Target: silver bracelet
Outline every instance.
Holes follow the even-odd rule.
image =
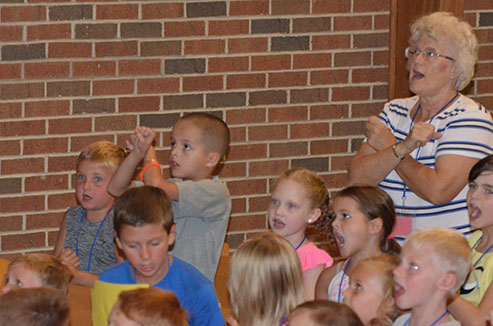
[[[392,152],[395,157],[400,160],[402,160],[406,157],[405,156],[401,157],[400,158],[396,151],[396,149],[397,143],[395,143],[392,147]]]

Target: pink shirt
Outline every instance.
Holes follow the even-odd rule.
[[[333,263],[332,257],[323,250],[319,249],[314,243],[309,243],[297,249],[296,251],[301,262],[302,272],[313,268],[319,265],[324,265],[324,268],[330,267]]]

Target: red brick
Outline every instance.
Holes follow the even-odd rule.
[[[68,177],[65,173],[64,175],[49,175],[30,177],[25,178],[25,192],[38,192],[50,190],[62,190],[68,188]]]
[[[264,213],[260,215],[236,216],[231,216],[229,224],[228,231],[240,231],[256,229],[262,228],[266,228],[266,217]]]
[[[46,6],[35,6],[31,5],[29,6],[3,6],[1,13],[1,20],[3,23],[10,22],[17,22],[40,21],[46,21]]]
[[[322,176],[326,182],[328,188],[343,188],[348,186],[348,177],[347,173],[338,173],[334,174],[331,174],[323,176]]]
[[[269,108],[268,113],[269,118],[268,121],[271,122],[281,122],[298,121],[302,121],[307,120],[308,116],[308,111],[306,106],[295,106],[291,107],[279,107]]]
[[[293,60],[293,68],[296,69],[314,68],[319,67],[331,67],[331,53],[317,53],[315,54],[304,54],[294,55]]]
[[[249,20],[219,20],[217,21],[209,21],[209,31],[208,35],[230,35],[249,34]]]
[[[228,156],[228,160],[243,160],[263,158],[267,157],[267,144],[243,144],[241,145],[234,145],[230,146],[230,152]]]
[[[480,94],[493,93],[493,79],[489,78],[491,79],[479,80],[477,82],[477,92]]]
[[[25,117],[51,117],[59,115],[68,115],[70,111],[70,101],[66,100],[55,100],[51,101],[47,101],[25,102]]]
[[[157,75],[161,74],[161,64],[162,60],[156,59],[141,59],[139,60],[120,60],[118,63],[118,73],[120,76],[131,75]]]
[[[262,73],[263,74],[249,74],[227,75],[226,80],[227,89],[237,89],[246,88],[250,89],[255,88],[266,88],[266,75]]]
[[[350,48],[351,42],[350,35],[312,35],[312,50],[315,51],[320,50],[341,49],[345,49]]]
[[[249,58],[245,56],[240,57],[224,57],[208,58],[208,72],[212,73],[221,72],[244,71],[248,71],[249,65]]]
[[[310,85],[314,85],[337,84],[343,84],[348,83],[349,69],[330,69],[332,70],[318,71],[310,71]]]
[[[20,140],[7,140],[3,141],[0,141],[0,153],[2,153],[2,156],[19,155],[20,153]]]
[[[258,1],[252,0],[248,0],[246,1],[231,1],[230,6],[229,16],[240,16],[261,15],[269,15],[269,0],[262,0]]]
[[[295,71],[297,72],[291,72],[287,72],[271,73],[268,74],[268,87],[271,88],[283,87],[300,86],[306,86],[308,77],[307,76],[307,72],[301,71],[302,72]]]
[[[389,51],[385,50],[383,51],[374,51],[373,54],[373,61],[372,65],[375,66],[388,66],[389,62]]]
[[[6,100],[19,99],[27,99],[43,97],[45,92],[45,84],[41,82],[25,83],[14,82],[10,84],[0,84],[0,99]]]
[[[0,64],[0,78],[1,80],[12,79],[21,79],[21,72],[22,66],[19,62],[15,64]]]
[[[268,126],[248,126],[248,132],[249,140],[272,140],[287,139],[287,125],[270,125]]]
[[[183,91],[187,92],[194,91],[203,91],[216,90],[220,90],[224,88],[223,84],[223,76],[198,76],[196,77],[183,77]]]
[[[389,29],[390,23],[390,19],[388,14],[384,14],[380,15],[374,15],[374,28],[375,30],[384,29],[386,30]]]
[[[48,157],[48,172],[59,172],[70,171],[70,172],[74,171],[76,167],[76,163],[78,155],[73,155],[69,156]],[[104,137],[98,136],[94,136],[94,141],[99,140],[105,140]],[[81,151],[76,149],[71,145],[72,151]],[[72,145],[74,142],[72,139]]]
[[[17,118],[21,117],[22,111],[22,107],[21,103],[11,102],[8,102],[4,103],[0,103],[0,119],[4,119]]]
[[[479,61],[493,60],[493,45],[480,45],[479,48],[479,52],[478,57],[479,55]]]
[[[365,86],[359,87],[334,87],[332,90],[332,101],[346,101],[365,100],[369,100],[370,92],[369,87]]]
[[[46,130],[45,125],[45,121],[41,120],[25,120],[23,121],[16,121],[6,122],[0,123],[0,136],[5,137],[19,136],[38,135],[45,134]]]
[[[119,4],[117,5],[114,4],[110,5],[96,5],[96,19],[101,20],[112,20],[119,19],[117,20],[134,19],[138,18],[139,9],[137,4]]]
[[[256,56],[252,56],[251,61],[251,71],[274,70],[283,70],[291,68],[291,55],[286,54],[284,55],[274,55]]]
[[[365,52],[341,52],[335,54],[334,63],[335,67],[347,67],[362,66],[369,65],[371,61],[371,53],[367,51]]]
[[[138,45],[137,41],[120,41],[118,42],[100,42],[95,44],[96,56],[99,57],[109,57],[132,56],[136,56],[138,52]]]
[[[4,232],[21,231],[23,226],[23,220],[22,216],[4,216],[0,218],[0,232]]]
[[[228,53],[243,53],[266,52],[268,49],[268,38],[262,37],[258,37],[254,38],[244,38],[228,39]]]
[[[189,40],[184,42],[184,55],[210,54],[223,54],[225,51],[225,40],[210,39],[208,40]]]
[[[48,46],[48,58],[64,58],[91,57],[92,53],[92,45],[90,42],[86,43],[74,42],[63,42],[59,43],[50,43]]]
[[[377,68],[357,69],[356,68],[352,70],[352,83],[359,83],[380,82],[388,82],[388,68]]]
[[[24,195],[20,197],[12,197],[0,198],[0,204],[3,213],[16,212],[37,211],[41,211],[45,209],[44,204],[44,196],[40,195],[34,196],[30,196]]]
[[[23,26],[0,26],[0,42],[4,42],[21,41],[23,37]]]
[[[348,169],[349,167],[349,163],[351,159],[354,156],[350,155],[352,156],[335,156],[331,157],[331,171],[344,171]]]
[[[337,31],[370,30],[372,29],[372,16],[352,16],[348,17],[334,17],[334,30]]]
[[[135,90],[134,86],[135,84],[134,79],[118,79],[116,80],[109,80],[93,81],[93,95],[97,96],[102,95],[112,95],[133,94]]]
[[[184,22],[164,22],[164,33],[165,37],[173,37],[194,36],[205,36],[205,22],[201,21],[186,21]]]
[[[15,174],[23,174],[30,173],[44,172],[44,158],[29,158],[25,159],[19,159],[5,160],[5,159],[1,161],[1,171],[2,175]]]
[[[234,198],[236,199],[232,199],[232,208],[231,213],[234,214],[238,213],[242,213],[246,212],[246,199],[244,198]],[[2,231],[1,229],[0,227],[0,231]],[[0,222],[1,223],[1,219]]]
[[[35,214],[31,214],[26,216],[26,230],[40,229],[53,228],[58,228],[64,216],[63,212],[59,213],[55,213]]]
[[[53,138],[33,139],[29,139],[24,141],[24,146],[23,151],[25,155],[33,154],[46,153],[65,153],[68,149],[68,137],[62,138]]]
[[[389,10],[390,8],[390,2],[388,1],[374,0],[353,0],[353,12],[384,12]]]
[[[249,177],[265,176],[274,175],[278,176],[280,172],[285,170],[289,168],[289,160],[275,160],[271,159],[266,161],[260,161],[250,162],[249,167],[249,174],[248,172]]]
[[[493,76],[493,63],[478,63],[476,66],[475,77],[489,77]]]
[[[231,143],[238,142],[246,141],[246,127],[231,127],[230,130],[230,139]]]
[[[477,29],[473,32],[475,33],[479,44],[485,44],[490,43],[493,38],[493,29]]]
[[[92,130],[92,118],[66,118],[62,119],[49,119],[49,126],[48,131],[50,135],[58,134],[77,133],[90,133]]]
[[[351,0],[313,0],[312,9],[312,14],[331,13],[343,13],[350,12],[351,8]]]
[[[35,232],[37,233],[18,234],[8,235],[4,235],[1,237],[2,243],[2,251],[15,250],[35,248],[44,247],[46,246],[46,237],[45,232]]]
[[[61,78],[70,76],[70,62],[38,62],[36,63],[25,63],[25,78],[28,79],[33,78],[37,79],[50,78]]]
[[[74,194],[75,193],[66,193],[64,194],[60,194],[48,195],[48,209],[52,210],[63,209],[67,209],[69,208],[77,205],[76,198]]]
[[[83,77],[104,76],[116,76],[116,63],[113,61],[90,61],[86,62],[73,62],[73,77]]]
[[[264,109],[242,109],[240,110],[231,110],[227,111],[226,116],[226,121],[228,125],[238,124],[257,123],[266,122],[266,113]]]
[[[292,124],[290,127],[290,139],[303,138],[311,138],[328,137],[330,134],[330,125],[327,123],[305,123],[301,124]]]
[[[179,78],[156,78],[154,79],[142,79],[138,80],[137,84],[138,94],[161,93],[175,93],[179,91],[180,83]]]
[[[161,100],[159,96],[135,97],[131,97],[123,98],[119,98],[119,103],[118,112],[130,112],[151,111],[158,111],[160,108],[160,104]]]
[[[70,39],[72,35],[71,28],[70,24],[52,24],[48,25],[27,26],[27,40],[47,40],[66,39]]]
[[[245,162],[235,163],[229,163],[227,162],[223,167],[220,173],[221,177],[224,178],[238,178],[245,177],[247,176],[246,171],[246,164]]]
[[[384,106],[385,102],[374,102],[370,103],[354,103],[352,104],[351,115],[352,118],[367,118],[372,115],[378,115]]]
[[[251,178],[247,180],[229,181],[227,182],[227,186],[232,196],[251,195],[266,193],[267,184],[265,179],[257,179]]]
[[[310,14],[310,0],[271,0],[271,15],[287,15],[306,14]]]
[[[95,123],[95,131],[105,131],[128,130],[133,130],[137,124],[136,116],[105,116],[96,118]]]
[[[296,142],[291,141],[287,143],[280,143],[270,144],[269,149],[269,158],[293,157],[294,156],[306,156],[308,152],[308,142],[304,141]]]
[[[266,211],[268,208],[270,203],[271,197],[272,196],[263,196],[261,197],[253,197],[249,198],[248,203],[249,212],[259,212]]]
[[[180,18],[184,16],[184,3],[158,3],[154,4],[142,4],[142,19],[153,19],[174,18]]]
[[[470,0],[465,2],[465,10],[470,10],[477,9],[475,10],[482,9],[491,9],[491,2],[488,0]]]
[[[310,155],[314,155],[329,154],[327,155],[338,153],[344,153],[348,152],[348,139],[325,139],[323,140],[317,140],[311,142],[310,151]]]

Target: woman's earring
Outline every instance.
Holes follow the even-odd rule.
[[[311,223],[312,221],[312,219],[310,219],[309,218],[308,223]]]

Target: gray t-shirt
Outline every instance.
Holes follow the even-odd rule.
[[[79,270],[88,272],[89,256],[91,256],[90,273],[98,274],[115,265],[117,261],[116,260],[114,249],[113,214],[113,210],[109,213],[104,222],[90,222],[85,217],[85,209],[80,206],[76,206],[69,209],[66,214],[66,235],[64,243],[64,248],[68,248],[75,252],[77,246],[76,242],[78,236],[78,256],[80,263]],[[101,228],[95,240],[95,237],[101,225]],[[93,245],[92,255],[89,254]]]
[[[408,320],[410,320],[411,314],[409,313],[407,313],[400,316],[394,321],[393,326],[408,326],[409,324]],[[461,326],[461,323],[457,321],[453,320],[452,321],[438,325],[441,326]]]
[[[204,274],[213,283],[225,237],[226,230],[231,210],[231,201],[229,192],[225,184],[216,177],[214,178],[195,181],[171,179],[169,181],[175,183],[178,189],[178,201],[173,201],[173,211],[177,234],[175,244],[171,253],[175,256],[191,264]]]

